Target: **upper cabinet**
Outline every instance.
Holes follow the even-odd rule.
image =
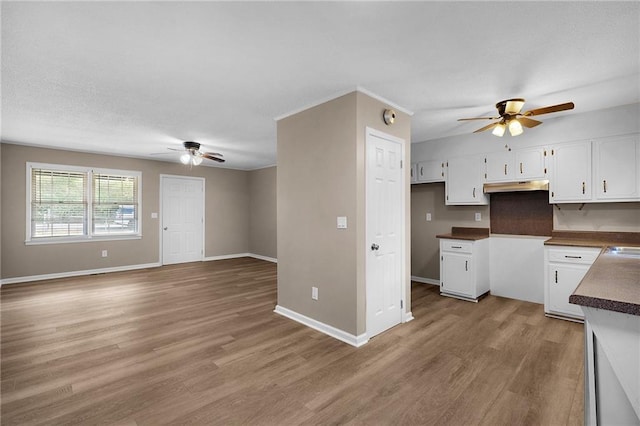
[[[612,201],[627,201],[640,199],[640,138],[637,134],[598,140],[593,141],[593,154],[594,196],[595,200]]]
[[[600,202],[613,202],[640,201],[640,139],[638,134],[629,135],[598,139],[554,146],[551,150],[550,183],[550,191],[549,195],[551,203]]]
[[[415,163],[415,172],[412,168],[412,183],[442,182],[445,180],[444,169],[444,162],[437,160],[431,160]],[[415,175],[415,179],[413,179],[414,173]]]
[[[545,179],[546,175],[545,159],[546,151],[544,147],[535,147],[509,151],[504,151],[487,154],[485,158],[485,182],[504,182],[530,180]]]
[[[483,193],[484,173],[484,156],[470,156],[454,158],[447,161],[447,177],[445,185],[446,193],[446,205],[459,205],[488,204],[489,199],[487,195]]]
[[[588,202],[591,198],[591,141],[586,141],[582,142],[562,144],[551,148],[551,155],[549,199],[550,203],[573,202]]]

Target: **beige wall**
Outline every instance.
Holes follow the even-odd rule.
[[[554,206],[554,230],[607,231],[630,232],[640,232],[640,203],[636,202],[629,203],[613,203],[577,204],[562,204]]]
[[[364,194],[365,174],[364,164],[365,128],[369,126],[407,140],[405,160],[409,159],[410,118],[399,112],[396,124],[388,128],[382,121],[382,112],[388,106],[359,92],[354,92],[278,121],[277,221],[278,285],[278,305],[355,335],[365,333],[364,258],[365,252],[364,216],[365,206]],[[336,216],[347,216],[348,228],[344,230],[336,229]],[[319,287],[319,301],[311,300],[311,286]],[[407,170],[407,200],[409,190]]]
[[[249,224],[249,251],[251,253],[272,258],[277,258],[276,207],[276,185],[277,167],[272,167],[255,170],[249,172],[249,193],[250,201]]]
[[[416,277],[439,281],[439,242],[435,235],[451,232],[452,226],[469,227],[479,227],[486,228],[490,227],[489,216],[489,206],[445,206],[445,188],[444,183],[427,183],[411,186],[411,226],[412,230],[411,241],[411,274]],[[482,220],[476,223],[474,216],[476,212],[480,212]],[[426,213],[431,213],[432,221],[426,221]]]
[[[191,169],[180,164],[157,161],[28,147],[3,143],[1,147],[2,199],[1,227],[2,279],[153,263],[159,262],[159,219],[151,219],[151,213],[159,211],[159,174],[196,176],[205,178],[205,227],[205,257],[248,252],[249,236],[249,207],[248,172],[211,167],[195,167]],[[26,165],[27,161],[142,171],[142,239],[133,240],[34,245],[25,245],[26,213]],[[105,248],[109,253],[108,258],[101,258],[101,252]]]

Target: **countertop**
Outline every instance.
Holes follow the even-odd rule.
[[[489,228],[483,228],[461,227],[452,227],[452,232],[447,234],[442,234],[436,235],[436,238],[447,239],[469,240],[472,241],[484,239],[489,238],[490,234],[489,232]]]
[[[640,246],[640,233],[632,232],[609,232],[587,231],[553,231],[551,238],[544,242],[545,245],[556,245],[569,246],[590,247],[603,248],[616,245],[633,246]]]
[[[569,302],[578,305],[602,309],[640,316],[640,257],[612,253],[608,248],[603,250],[569,299]]]

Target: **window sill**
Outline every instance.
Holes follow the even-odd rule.
[[[65,237],[43,238],[34,239],[25,241],[25,245],[40,245],[55,244],[80,243],[110,241],[135,240],[143,239],[141,234],[133,234],[131,235],[113,235],[103,236],[81,237]]]

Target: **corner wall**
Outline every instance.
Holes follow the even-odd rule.
[[[253,254],[270,258],[277,259],[277,234],[276,230],[277,212],[277,195],[276,190],[277,168],[274,166],[248,172],[250,205],[249,218],[249,252]]]

